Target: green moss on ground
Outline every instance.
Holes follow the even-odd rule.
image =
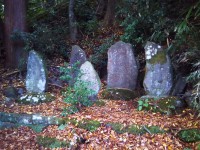
[[[65,141],[61,141],[55,138],[47,137],[38,136],[37,139],[37,143],[41,146],[45,147],[46,148],[55,148],[68,147],[69,145],[70,144]]]
[[[161,134],[166,132],[166,131],[161,129],[157,126],[149,126],[151,127],[141,126],[135,125],[123,126],[123,124],[117,123],[109,123],[107,124],[108,128],[110,126],[113,130],[119,134],[128,133],[132,134],[141,135],[147,133],[152,134],[156,134],[161,133]]]

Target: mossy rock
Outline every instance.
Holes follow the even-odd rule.
[[[179,131],[178,134],[177,134],[180,139],[185,142],[196,142],[200,141],[200,129],[198,128],[194,128],[192,129],[187,129]]]
[[[54,100],[55,98],[56,97],[52,94],[48,93],[37,94],[33,93],[35,94],[27,94],[19,98],[16,102],[22,104],[30,104],[34,105],[46,102],[50,102]]]
[[[109,88],[111,89],[105,89],[102,93],[102,95],[101,93],[103,99],[107,99],[122,100],[132,100],[139,96],[140,95],[138,91],[132,91],[128,89],[125,89],[121,88],[113,89]]]
[[[37,139],[37,143],[41,146],[45,147],[46,148],[55,148],[68,147],[69,145],[70,144],[65,141],[61,141],[55,138],[48,137],[38,136]]]

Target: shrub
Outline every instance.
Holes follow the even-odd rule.
[[[80,69],[77,68],[77,64],[76,64],[73,66],[72,67],[66,64],[65,65],[64,67],[61,67],[61,71],[63,74],[61,77],[61,79],[68,80],[66,81],[72,80],[72,73],[75,71],[79,71],[76,73],[78,73],[74,80],[73,78],[74,83],[72,86],[68,86],[65,92],[63,92],[64,100],[66,103],[71,104],[71,106],[64,109],[63,114],[64,115],[72,114],[77,112],[82,108],[80,107],[86,106],[90,106],[93,104],[92,101],[89,100],[89,96],[93,94],[95,92],[92,90],[87,88],[90,83],[80,80],[80,78],[82,74],[80,70]]]

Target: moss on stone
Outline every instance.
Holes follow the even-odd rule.
[[[111,89],[105,89],[102,93],[102,95],[101,93],[103,99],[107,99],[122,100],[132,100],[139,96],[140,95],[138,91],[132,91],[128,89],[119,88],[117,89],[113,89],[109,88]]]
[[[179,131],[178,134],[177,134],[180,139],[185,142],[196,142],[200,141],[200,129],[198,128],[194,128],[192,129],[187,129]]]
[[[163,51],[158,51],[158,53],[156,55],[152,56],[152,58],[146,61],[149,63],[152,64],[159,64],[157,63],[162,64],[166,63],[167,60],[166,53],[163,49]]]

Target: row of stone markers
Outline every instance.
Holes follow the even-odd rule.
[[[138,66],[137,61],[132,48],[131,44],[126,43],[119,41],[110,47],[108,51],[108,64],[107,69],[108,73],[107,78],[107,89],[112,89],[117,90],[118,95],[118,89],[122,89],[126,91],[135,91],[138,75]],[[144,82],[144,89],[148,97],[159,97],[168,96],[170,92],[172,85],[172,71],[169,57],[168,56],[161,46],[156,44],[152,42],[147,42],[145,48],[146,64]],[[36,103],[42,101],[47,98],[42,94],[44,93],[47,85],[47,80],[46,69],[43,62],[42,58],[34,51],[30,51],[28,59],[27,67],[26,88],[28,93],[36,93],[37,97],[28,95],[21,97],[21,100],[31,101],[31,103]],[[79,62],[78,68],[81,70],[82,74],[80,78],[82,81],[92,83],[88,85],[88,89],[92,89],[96,93],[89,96],[91,100],[97,99],[97,95],[100,90],[101,86],[100,79],[92,64],[87,60],[85,52],[78,46],[76,45],[72,47],[70,61],[69,65],[73,65],[78,62]],[[72,74],[73,79],[77,76],[76,72]],[[71,85],[75,84],[73,80],[69,81]]]
[[[168,96],[170,92],[172,85],[172,70],[169,57],[168,56],[161,46],[156,44],[152,42],[147,42],[146,46],[145,47],[145,54],[146,60],[145,75],[143,85],[144,85],[144,89],[148,97],[161,97]],[[112,46],[110,48],[108,51],[108,65],[107,70],[108,68],[107,88],[118,89],[135,90],[137,81],[138,73],[138,67],[136,59],[134,55],[134,51],[131,46],[131,45],[121,41],[116,43]]]

